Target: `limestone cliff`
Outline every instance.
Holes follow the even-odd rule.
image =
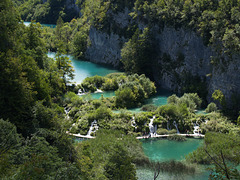
[[[120,38],[119,35],[113,33],[109,34],[100,31],[93,27],[92,27],[89,32],[89,37],[91,44],[87,49],[86,54],[85,52],[86,59],[88,59],[91,61],[96,63],[107,64],[111,65],[115,67],[118,67],[121,57],[121,51],[122,45],[126,42],[126,38]]]
[[[200,81],[202,80],[206,85],[206,90],[208,93],[208,100],[211,101],[211,95],[216,89],[220,89],[224,94],[229,101],[233,94],[240,94],[240,56],[236,56],[232,58],[225,57],[229,63],[225,64],[213,65],[211,63],[212,57],[217,56],[213,48],[205,46],[200,35],[190,30],[182,28],[176,30],[175,28],[169,27],[164,27],[162,30],[157,27],[153,27],[152,30],[154,35],[155,47],[157,54],[155,58],[152,62],[152,71],[155,82],[165,88],[178,92],[184,91],[183,87],[187,78],[198,77]],[[91,43],[86,52],[86,58],[97,63],[109,64],[116,67],[119,65],[121,57],[121,49],[123,45],[128,39],[113,32],[108,33],[92,27],[90,30],[89,36]],[[121,29],[125,28],[131,20],[130,16],[128,14],[129,12],[126,8],[123,12],[113,15],[113,23],[118,24]],[[144,28],[144,24],[139,22],[138,26],[140,29]],[[220,67],[224,65],[224,70]]]

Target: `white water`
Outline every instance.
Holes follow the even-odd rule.
[[[69,115],[68,115],[71,109],[72,108],[69,108],[65,107],[64,110],[66,115],[66,119],[69,119],[70,118]]]
[[[137,128],[135,120],[135,117],[133,115],[131,122],[131,126],[135,128],[136,131]]]
[[[91,133],[95,133],[98,129],[97,122],[95,119],[91,124],[91,125],[87,134],[87,136],[91,136]]]
[[[86,93],[84,89],[79,89],[78,94],[80,96],[87,94]]]
[[[156,134],[157,126],[154,127],[153,122],[155,118],[155,116],[152,116],[154,117],[150,119],[149,128],[150,132],[149,136],[150,134],[150,137],[152,137]]]
[[[173,124],[176,128],[177,132],[177,134],[181,134],[180,133],[178,129],[178,127],[176,121],[174,121]]]
[[[194,127],[193,134],[195,135],[199,135],[200,133],[200,128],[198,123],[196,123],[198,122],[194,123]]]
[[[103,91],[99,89],[98,89],[93,93],[102,93]]]

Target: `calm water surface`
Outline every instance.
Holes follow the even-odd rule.
[[[74,67],[75,73],[74,71],[75,76],[73,82],[75,82],[78,84],[79,84],[87,77],[96,76],[94,75],[104,76],[111,73],[121,72],[115,69],[106,67],[102,65],[95,64],[91,62],[78,60],[72,56],[71,55],[67,55],[72,62],[72,66]],[[49,57],[54,58],[56,53],[52,52],[49,52],[48,55]]]
[[[183,160],[186,155],[191,152],[195,150],[202,144],[204,140],[200,139],[188,138],[187,141],[182,142],[170,141],[166,140],[168,139],[147,139],[141,140],[143,149],[145,154],[153,161],[157,161],[178,160]],[[207,180],[210,173],[206,171],[204,166],[202,170],[198,170],[196,174],[194,176],[186,175],[173,175],[165,173],[161,173],[158,178],[158,179],[177,180],[179,179],[184,180]],[[137,169],[137,176],[139,180],[146,180],[153,179],[154,172],[148,169],[140,168],[141,169]]]
[[[44,26],[52,28],[55,28],[57,26],[54,24],[42,24],[40,25]],[[25,20],[24,25],[29,26],[31,22],[26,22]]]
[[[184,159],[185,155],[186,155],[195,150],[203,143],[203,139],[200,139],[188,138],[187,141],[181,142],[174,141],[170,141],[166,139],[145,139],[141,140],[144,152],[151,160],[156,161],[161,161],[172,160],[172,159],[176,160],[180,160]]]

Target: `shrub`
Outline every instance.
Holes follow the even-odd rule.
[[[168,140],[179,141],[186,141],[186,137],[178,135],[171,135],[173,136],[168,136],[167,138]]]
[[[161,128],[157,129],[157,132],[155,132],[159,135],[164,135],[169,133],[170,132],[166,129]]]
[[[177,130],[175,129],[173,129],[169,131],[168,134],[176,134],[177,132]]]
[[[154,112],[157,108],[157,106],[153,104],[148,104],[143,106],[142,106],[141,110],[144,111],[149,111]]]
[[[217,111],[217,105],[215,103],[211,102],[207,107],[205,111],[208,113],[210,113],[216,111]]]

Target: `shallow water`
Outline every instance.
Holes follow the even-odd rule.
[[[72,66],[74,67],[75,73],[74,71],[75,76],[73,82],[79,84],[87,77],[96,76],[94,75],[104,76],[111,73],[121,72],[117,70],[116,69],[93,63],[91,62],[78,60],[72,56],[71,55],[67,55],[72,62]],[[48,55],[49,57],[54,58],[56,53],[52,52],[49,52]]]
[[[150,160],[154,161],[158,161],[179,160],[183,160],[186,155],[191,152],[195,150],[202,144],[204,140],[200,139],[188,138],[187,141],[181,142],[174,141],[170,141],[166,139],[145,139],[141,140],[143,149],[146,156],[150,158]],[[209,172],[205,170],[206,169],[202,167],[202,169],[197,171],[193,176],[189,175],[177,175],[165,173],[160,173],[158,179],[177,180],[207,180],[209,175]],[[139,180],[146,180],[153,179],[154,173],[152,170],[142,168],[138,168],[137,171],[137,176]]]
[[[57,26],[54,24],[42,24],[40,25],[44,26],[52,28],[55,28]],[[31,22],[29,22],[25,21],[24,24],[24,25],[29,26]]]
[[[180,160],[184,159],[185,155],[186,155],[195,150],[203,143],[203,139],[200,139],[188,138],[187,141],[181,142],[174,141],[170,141],[166,139],[158,139],[154,138],[156,139],[145,139],[141,140],[144,152],[150,159],[150,160],[157,161],[176,160]]]

